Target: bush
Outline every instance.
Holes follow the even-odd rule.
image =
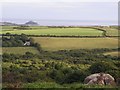
[[[86,72],[78,70],[76,70],[73,72],[68,74],[65,78],[64,83],[70,83],[79,82],[83,82],[85,78],[88,74]]]
[[[55,81],[59,83],[63,83],[64,79],[64,75],[62,71],[60,70],[55,70],[55,69],[50,73],[50,77],[55,80]]]
[[[42,50],[41,45],[37,43],[34,44],[34,45],[37,49],[40,53]]]
[[[93,64],[92,64],[90,68],[89,69],[91,73],[97,73],[104,72],[117,69],[117,68],[113,63],[109,62],[98,62]]]
[[[108,73],[114,77],[116,79],[120,77],[120,71],[118,70],[110,70],[106,72]]]

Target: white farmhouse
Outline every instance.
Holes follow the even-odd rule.
[[[30,41],[26,41],[24,44],[24,46],[30,46]]]

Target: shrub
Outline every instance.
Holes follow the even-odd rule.
[[[76,70],[73,72],[68,74],[65,78],[64,83],[70,83],[79,82],[83,82],[85,78],[88,74],[86,72],[78,70]]]
[[[113,63],[109,62],[98,62],[93,64],[92,64],[90,68],[88,69],[92,72],[90,73],[96,73],[105,72],[111,70],[117,69],[117,68]]]

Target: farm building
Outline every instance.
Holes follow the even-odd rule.
[[[24,44],[24,46],[30,46],[30,41],[26,41]]]

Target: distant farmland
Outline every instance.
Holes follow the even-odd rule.
[[[54,36],[52,35],[59,36],[103,36],[103,31],[97,30],[98,29],[86,28],[39,28],[39,30],[36,26],[37,29],[34,28],[30,30],[19,30],[15,29],[11,30],[12,29],[8,30],[9,29],[5,30],[5,26],[2,32],[0,32],[2,34],[10,33],[13,34],[22,34],[23,33],[29,35],[45,35]]]
[[[111,30],[106,30],[106,35],[109,36],[119,36],[119,32],[120,33],[118,30],[114,29],[109,29]]]
[[[3,47],[2,50],[3,53],[7,53],[18,54],[25,54],[26,52],[30,52],[34,54],[39,54],[38,50],[36,48],[32,47]]]
[[[118,39],[116,38],[56,38],[46,37],[48,38],[42,37],[34,37],[32,38],[36,41],[34,42],[40,43],[42,48],[45,50],[51,50],[53,51],[60,50],[69,49],[67,50],[72,49],[88,49],[103,48],[118,48]]]
[[[112,28],[111,26],[111,28],[107,27],[103,27],[105,28],[101,28],[105,31],[106,31],[106,36],[119,36],[120,31],[116,28]]]

